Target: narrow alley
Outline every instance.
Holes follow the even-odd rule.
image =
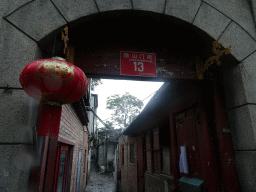
[[[85,192],[114,192],[115,190],[114,177],[110,173],[102,174],[98,174],[98,172],[97,168],[95,164],[91,164],[92,167],[91,168],[89,181],[86,187],[86,188]]]

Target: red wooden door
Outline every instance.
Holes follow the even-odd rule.
[[[186,146],[187,158],[188,163],[189,175],[195,177],[203,179],[206,183],[208,192],[217,192],[221,191],[219,168],[215,153],[216,146],[214,146],[212,141],[213,137],[211,131],[212,127],[209,116],[209,106],[205,104],[204,100],[200,99],[198,107],[188,108],[181,113],[177,114],[174,118],[176,129],[177,136],[177,140],[178,158],[180,157],[180,146]],[[180,174],[181,177],[184,174]]]
[[[181,146],[186,146],[187,156],[189,171],[190,175],[193,176],[197,176],[202,177],[200,169],[200,160],[198,144],[197,140],[196,119],[196,113],[197,109],[195,106],[194,108],[188,109],[185,111],[179,114],[175,115],[175,119],[177,138],[178,154],[179,156],[181,152],[180,149]]]
[[[69,179],[68,177],[70,168],[70,151],[68,147],[64,146],[58,146],[58,151],[56,165],[55,175],[54,190],[56,192],[64,192],[68,191],[68,187]]]
[[[144,173],[145,169],[144,165],[145,167],[144,158],[144,144],[143,139],[145,138],[141,137],[138,137],[137,140],[137,169],[138,173],[137,171],[138,183],[138,190],[139,192],[143,192],[144,190]]]

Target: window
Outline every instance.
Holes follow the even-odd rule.
[[[134,163],[135,161],[135,157],[134,148],[134,144],[130,144],[130,163]]]
[[[162,171],[167,174],[171,174],[170,167],[170,148],[168,147],[162,147]]]
[[[158,128],[153,131],[147,133],[146,136],[146,155],[147,171],[151,173],[155,173],[159,174],[161,170],[161,166],[160,161],[161,158],[159,140],[159,133]]]
[[[121,149],[120,153],[121,157],[120,156],[121,162],[121,164],[124,164],[124,147],[125,146],[121,145]]]
[[[171,160],[170,155],[171,157],[170,148],[171,144],[170,137],[170,124],[168,120],[165,120],[159,127],[159,143],[161,152],[161,158],[160,156],[161,162],[161,169],[162,173],[168,174],[171,175]]]
[[[159,138],[159,130],[157,129],[156,128],[153,132],[153,168],[154,166],[153,172],[159,174],[161,170],[160,159],[160,153]]]
[[[152,151],[151,142],[152,144],[151,138],[151,134],[150,132],[146,134],[146,165],[147,163],[146,169],[148,172],[152,172]]]

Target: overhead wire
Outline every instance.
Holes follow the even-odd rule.
[[[145,100],[152,95],[158,91],[156,91],[154,92],[142,100],[143,102]]]
[[[99,120],[107,129],[113,129],[111,128],[105,123],[104,122],[99,116],[98,118],[98,115],[88,106],[86,106],[87,110],[91,111]]]

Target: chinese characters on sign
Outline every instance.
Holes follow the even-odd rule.
[[[123,75],[143,76],[151,76],[156,77],[156,55],[152,53],[148,53],[130,52],[126,52],[122,51],[120,52],[121,58],[120,65],[120,74]]]

